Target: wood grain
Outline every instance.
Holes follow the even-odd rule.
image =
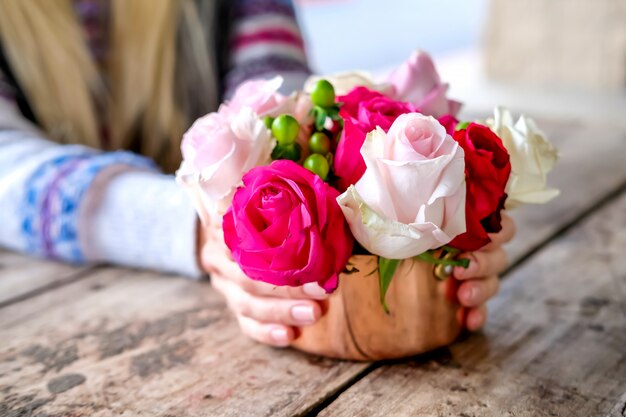
[[[254,415],[265,416],[285,416],[302,414],[345,384],[368,365],[334,361],[288,350],[274,349],[252,342],[242,335],[220,298],[207,284],[121,269],[101,269],[85,279],[0,310],[0,415],[25,415],[30,408],[44,416],[107,416],[111,415],[230,416]]]
[[[0,307],[7,305],[63,284],[68,283],[80,278],[90,267],[76,267],[52,261],[27,257],[0,249]]]
[[[504,283],[501,294],[490,303],[491,315],[485,330],[451,346],[405,363],[383,365],[347,390],[329,407],[321,412],[319,416],[405,416],[409,415],[444,416],[587,416],[622,415],[626,409],[626,256],[626,193],[516,269]]]

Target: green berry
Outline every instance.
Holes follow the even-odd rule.
[[[327,159],[323,156],[319,154],[313,154],[306,158],[303,164],[304,168],[318,175],[322,180],[326,180],[329,172],[329,164]]]
[[[275,119],[269,116],[265,116],[263,119],[265,125],[268,129],[272,129],[272,125],[274,120]]]
[[[314,105],[324,108],[332,107],[335,103],[335,93],[334,88],[330,82],[326,80],[322,79],[317,82],[313,88],[311,95],[311,99]]]
[[[273,160],[277,160],[282,159],[290,160],[296,162],[300,160],[301,154],[301,146],[297,143],[293,143],[286,145],[282,145],[278,144],[273,150],[271,156]]]
[[[280,145],[286,145],[291,144],[294,142],[298,135],[300,127],[296,119],[289,115],[283,114],[274,119],[271,126],[272,134],[277,140]]]
[[[309,148],[312,153],[315,153],[325,155],[330,151],[331,142],[327,135],[321,132],[315,132],[311,137],[309,141]]]

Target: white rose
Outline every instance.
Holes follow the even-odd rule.
[[[386,93],[391,91],[392,86],[387,83],[379,83],[375,82],[370,74],[366,72],[356,71],[351,72],[345,72],[327,75],[325,76],[312,76],[307,79],[304,86],[304,92],[311,93],[315,84],[321,79],[325,79],[333,85],[336,95],[345,95],[358,86],[362,86],[372,90],[378,91],[382,93]]]
[[[506,207],[510,209],[525,203],[541,204],[549,201],[559,195],[559,190],[547,186],[547,175],[553,168],[558,158],[557,150],[537,127],[533,120],[523,116],[514,124],[512,116],[508,109],[499,106],[495,111],[495,118],[487,121],[487,125],[501,138],[505,147],[510,154],[511,174],[506,189],[508,196]]]
[[[398,117],[387,133],[378,128],[368,134],[361,150],[367,169],[361,179],[337,198],[356,240],[371,253],[392,259],[405,259],[449,243],[453,238],[465,231],[465,201],[466,189],[464,173],[465,166],[463,150],[436,119],[416,113],[409,113]]]

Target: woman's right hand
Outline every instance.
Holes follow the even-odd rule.
[[[243,333],[260,342],[277,347],[288,346],[298,335],[297,327],[311,325],[318,321],[323,313],[319,301],[327,298],[328,294],[316,283],[310,283],[300,287],[278,287],[248,278],[233,260],[230,252],[222,240],[211,236],[211,228],[199,226],[199,257],[202,268],[210,275],[212,286],[223,295],[229,307],[236,317]]]

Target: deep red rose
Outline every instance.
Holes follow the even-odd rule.
[[[466,201],[466,223],[467,231],[453,239],[449,245],[464,251],[473,251],[481,248],[490,242],[489,233],[498,233],[501,229],[501,217],[500,213],[506,200],[505,188],[509,178],[511,168],[509,155],[502,143],[501,139],[487,127],[472,122],[467,128],[455,132],[453,137],[465,151],[465,168],[467,192]]]

